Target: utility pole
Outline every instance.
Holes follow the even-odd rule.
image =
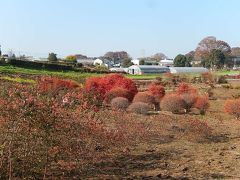
[[[1,45],[0,46],[0,58],[2,56]]]

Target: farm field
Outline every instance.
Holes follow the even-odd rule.
[[[69,71],[63,72],[59,71],[47,70],[40,70],[24,68],[16,67],[8,65],[6,66],[0,66],[0,73],[7,73],[12,74],[19,73],[17,74],[35,75],[35,76],[42,75],[56,76],[67,79],[72,79],[82,83],[83,82],[85,81],[87,77],[96,76],[101,76],[101,74],[89,73],[81,73]],[[131,75],[127,74],[126,77],[128,77],[132,79],[141,80],[152,80],[162,76],[162,75],[157,74],[141,75]],[[217,75],[236,74],[240,74],[240,71],[216,71],[218,72],[214,72],[213,74]],[[189,74],[186,76],[199,76],[199,74]]]
[[[136,114],[129,112],[113,110],[110,106],[99,107],[99,98],[90,93],[83,94],[82,88],[74,90],[78,85],[71,81],[63,81],[42,76],[38,71],[1,67],[0,85],[0,101],[1,105],[0,112],[0,144],[0,168],[1,174],[0,179],[11,177],[23,179],[55,178],[70,179],[174,179],[240,179],[240,121],[233,116],[225,113],[223,107],[226,100],[240,97],[240,81],[231,81],[227,84],[216,84],[212,85],[204,82],[189,84],[203,94],[207,93],[211,86],[211,97],[209,101],[210,107],[203,116],[195,109],[188,113],[180,113],[176,114],[166,111],[149,111],[147,115]],[[165,84],[166,94],[176,91],[177,85]],[[61,77],[63,73],[47,72],[41,74],[48,75],[55,75]],[[72,72],[68,72],[64,78],[74,79]],[[141,85],[140,80],[141,89],[147,89],[146,84]],[[57,82],[63,87],[67,89],[59,89]],[[89,74],[84,74],[85,79]],[[57,81],[52,84],[53,80]]]

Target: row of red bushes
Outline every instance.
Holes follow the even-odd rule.
[[[140,108],[140,106],[148,107],[156,110],[160,110],[160,109],[173,112],[178,112],[185,109],[188,113],[192,107],[194,107],[200,110],[203,115],[209,106],[208,99],[207,95],[201,96],[197,90],[189,85],[184,83],[180,84],[175,93],[165,95],[165,88],[160,84],[151,84],[147,92],[138,92],[136,85],[133,81],[121,75],[114,74],[105,76],[89,78],[86,82],[85,86],[85,90],[90,93],[97,95],[99,100],[108,104],[114,99],[112,103],[113,108],[126,109],[128,104],[129,106],[130,102],[134,103],[128,108],[136,110],[145,108]]]
[[[160,106],[162,110],[169,111],[176,113],[180,111],[184,110],[188,112],[193,108],[199,109],[201,114],[204,114],[209,107],[208,96],[199,94],[198,90],[189,85],[185,83],[180,83],[175,92],[170,94],[164,95],[166,94],[164,86],[160,84],[151,84],[146,92],[138,92],[136,85],[133,81],[119,74],[111,74],[109,75],[89,78],[86,82],[84,89],[80,85],[74,81],[70,80],[62,80],[57,78],[53,78],[45,77],[41,78],[39,82],[39,90],[42,92],[50,92],[53,94],[57,93],[60,89],[67,89],[69,90],[77,88],[81,88],[82,91],[86,91],[93,100],[96,99],[99,105],[103,103],[112,104],[110,105],[115,109],[127,110],[128,106],[129,110],[136,112],[138,108],[142,112],[146,113],[150,108],[158,110]],[[237,100],[227,100],[224,106],[224,112],[234,115],[238,118],[240,117],[240,103],[239,99]],[[209,78],[209,74],[203,74],[204,77]],[[130,102],[134,103],[129,107],[131,103]]]

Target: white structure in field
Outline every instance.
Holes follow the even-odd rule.
[[[134,64],[132,65],[139,65],[140,61],[139,59],[134,59],[130,61]]]
[[[108,60],[104,60],[97,58],[99,59],[94,60],[93,65],[96,66],[98,65],[103,66],[109,67],[113,64],[110,63],[112,62]]]
[[[115,67],[108,69],[112,72],[119,72],[122,73],[120,72],[124,73],[128,73],[128,69],[130,68],[124,68]]]
[[[168,67],[172,67],[174,65],[174,61],[171,59],[163,59],[165,60],[161,60],[159,63],[160,66]]]
[[[202,67],[169,67],[170,71],[170,73],[174,74],[183,73],[204,73],[210,71],[206,68]]]
[[[149,74],[160,74],[169,72],[173,74],[186,73],[204,73],[209,71],[209,70],[203,67],[166,67],[162,66],[146,65],[134,65],[129,67],[127,72],[130,74],[136,75]]]
[[[128,68],[128,73],[131,74],[135,75],[150,74],[159,74],[163,73],[170,72],[169,68],[168,67],[164,67],[151,65],[133,65]]]

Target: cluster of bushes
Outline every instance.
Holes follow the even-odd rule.
[[[165,96],[161,102],[161,109],[166,111],[170,111],[173,113],[186,112],[186,113],[190,112],[192,108],[196,108],[199,109],[200,113],[201,114],[205,114],[206,111],[209,107],[208,96],[206,95],[199,95],[199,92],[194,88],[187,84],[183,83],[181,83],[176,90],[176,92]]]
[[[67,179],[78,178],[83,168],[87,168],[90,164],[98,162],[110,148],[113,149],[123,150],[138,139],[142,138],[146,128],[141,122],[133,121],[134,117],[130,114],[116,111],[99,111],[98,96],[90,93],[73,81],[54,78],[45,77],[40,79],[36,86],[23,84],[14,83],[0,86],[0,173],[0,179]],[[121,116],[121,121],[118,120]],[[121,79],[124,77],[117,77]]]
[[[136,85],[133,81],[121,75],[117,74],[113,74],[109,75],[89,78],[86,82],[84,89],[88,92],[95,95],[102,104],[109,105],[115,110],[127,111],[132,112],[139,114],[147,114],[151,110],[160,111],[158,110],[169,111],[173,113],[178,113],[182,112],[186,113],[190,112],[192,108],[198,109],[201,114],[205,114],[205,113],[209,106],[208,99],[208,95],[200,95],[196,89],[185,83],[181,83],[177,88],[175,93],[164,95],[166,94],[165,89],[163,85],[158,83],[154,83],[150,85],[147,91],[143,92],[138,92]]]
[[[138,92],[135,83],[131,80],[119,74],[112,74],[104,76],[89,78],[83,88],[76,81],[47,77],[40,78],[36,85],[18,84],[11,84],[11,86],[5,86],[4,84],[0,86],[0,146],[0,179],[67,179],[78,178],[84,168],[88,168],[92,164],[94,164],[103,158],[109,150],[113,150],[124,151],[129,145],[133,145],[146,136],[148,129],[144,123],[140,121],[136,121],[136,116],[132,113],[126,113],[125,110],[139,114],[147,114],[151,110],[159,108],[173,112],[178,112],[183,108],[189,110],[192,106],[205,111],[208,107],[207,97],[203,96],[199,96],[197,90],[185,84],[181,84],[174,94],[166,94],[164,86],[160,84],[151,84],[146,92]],[[190,121],[197,124],[191,124],[185,128],[196,133],[198,126],[200,131],[207,129],[207,125],[198,122]],[[100,108],[106,104],[110,104],[115,111],[110,111]]]
[[[137,92],[138,92],[136,84],[130,79],[123,76],[124,75],[118,74],[111,74],[109,75],[96,77],[92,77],[86,80],[85,86],[85,90],[90,93],[93,93],[98,96],[99,100],[100,101],[104,102],[105,101],[109,102],[110,101],[115,97],[125,97],[131,102]]]

